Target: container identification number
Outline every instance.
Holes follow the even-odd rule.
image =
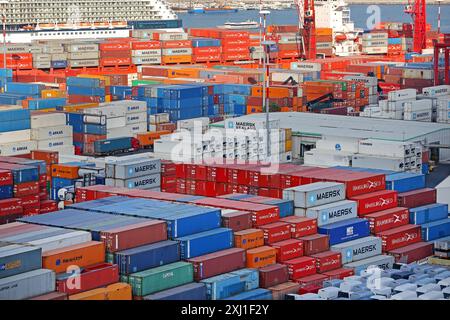
[[[189,304],[187,307],[183,307],[180,314],[187,315],[199,315],[208,316],[209,318],[213,318],[215,314],[221,314],[234,316],[239,317],[251,315],[268,315],[269,305],[259,305],[255,304],[247,305],[225,305],[225,309],[221,309],[217,307],[208,307],[194,306]]]

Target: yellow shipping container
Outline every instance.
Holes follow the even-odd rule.
[[[286,140],[285,143],[285,152],[293,151],[292,150],[292,140]]]
[[[100,289],[95,289],[87,291],[72,295],[69,296],[69,300],[107,300],[107,297],[106,292],[104,288],[98,288]]]
[[[86,104],[72,105],[68,106],[64,106],[63,110],[67,112],[77,112],[77,111],[89,108],[94,108],[99,106],[99,104],[97,103],[88,103]]]
[[[41,98],[45,99],[48,98],[58,98],[65,97],[65,92],[64,92],[60,90],[50,89],[46,89],[48,90],[42,90],[41,94]]]
[[[110,285],[106,288],[106,292],[107,300],[132,300],[132,289],[130,285],[126,283],[117,283],[115,284]]]
[[[198,78],[199,76],[200,71],[199,69],[187,68],[183,68],[179,69],[170,69],[168,73],[168,77],[171,78]]]
[[[168,63],[191,63],[192,59],[192,56],[190,55],[178,55],[176,56],[162,56],[162,62],[167,64]]]

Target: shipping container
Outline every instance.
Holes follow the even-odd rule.
[[[291,228],[291,238],[298,238],[310,235],[317,234],[317,219],[313,218],[295,216],[292,217],[288,217],[280,219],[281,222],[289,223]]]
[[[23,273],[13,276],[0,279],[0,286],[2,289],[0,292],[0,300],[23,300],[55,291],[55,274],[53,271],[46,269],[39,269]]]
[[[35,247],[17,244],[11,244],[0,242],[0,278],[3,278],[12,276],[41,268],[42,264],[42,249],[38,247]]]
[[[271,244],[272,247],[276,249],[277,261],[281,263],[285,261],[289,260],[303,256],[303,242],[300,240],[294,239],[290,239]]]
[[[303,243],[304,253],[304,255],[309,256],[311,256],[315,254],[329,250],[329,237],[328,235],[320,234],[314,234],[312,235],[311,235],[299,238]]]
[[[308,208],[321,205],[330,203],[345,199],[345,191],[344,184],[329,182],[318,182],[302,186],[285,189],[283,191],[283,199],[294,200],[294,206],[302,208]]]
[[[389,251],[388,254],[394,257],[396,263],[407,263],[407,264],[422,260],[428,257],[433,255],[433,244],[425,242],[419,242]]]
[[[259,283],[261,288],[268,288],[283,283],[288,282],[289,279],[289,275],[287,266],[282,264],[273,264],[263,267],[259,268]]]
[[[349,219],[357,217],[357,202],[348,200],[344,200],[320,206],[308,208],[306,211],[306,216],[308,217],[317,219],[317,223],[319,227],[324,225]]]
[[[370,226],[370,230],[372,234],[377,234],[380,232],[401,226],[405,225],[410,223],[410,214],[408,209],[403,207],[395,207],[397,208],[388,209],[365,215],[364,218],[368,219]]]
[[[177,239],[180,243],[180,250],[182,259],[187,259],[196,257],[217,251],[232,248],[234,240],[233,237],[233,233],[231,229],[223,228],[219,228],[209,231],[207,231],[188,236],[182,237]]]
[[[143,300],[187,300],[207,300],[206,289],[206,285],[202,283],[191,283],[184,285],[180,286],[153,294],[149,295],[143,297]]]
[[[406,246],[407,245],[419,242],[421,241],[421,227],[419,226],[409,224],[403,226],[384,231],[377,234],[378,237],[381,237],[382,241],[383,252],[389,251]]]
[[[334,251],[340,252],[342,257],[342,264],[346,264],[352,262],[368,258],[374,256],[382,254],[382,243],[379,237],[370,236],[366,237],[331,246],[331,250]]]
[[[323,273],[332,270],[336,269],[341,268],[342,264],[342,257],[341,253],[336,250],[334,251],[327,251],[315,254],[310,257],[314,258],[316,261],[316,268],[318,273]]]
[[[316,265],[316,260],[311,257],[301,257],[286,261],[284,264],[288,266],[289,278],[292,280],[296,280],[300,278],[315,274],[316,274],[317,270]]]
[[[247,268],[259,268],[267,266],[276,263],[276,249],[268,246],[264,246],[256,248],[247,250],[246,255]]]
[[[366,219],[356,218],[355,218],[323,226],[318,228],[318,232],[329,236],[329,241],[330,245],[333,245],[365,237],[370,235],[369,221]]]

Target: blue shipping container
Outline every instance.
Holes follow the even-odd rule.
[[[176,240],[180,242],[181,250],[181,259],[187,259],[192,258],[214,252],[222,250],[231,248],[233,245],[233,233],[231,229],[225,228],[219,228],[214,230],[204,232],[188,236],[179,238]]]
[[[168,240],[170,241],[164,241],[153,244],[138,247],[118,252],[115,255],[114,261],[119,267],[119,272],[122,274],[128,274],[135,273],[140,271],[157,267],[179,261],[180,259],[180,247],[178,242]]]
[[[39,168],[36,166],[19,165],[3,163],[4,164],[0,163],[0,169],[4,169],[9,170],[12,172],[13,176],[14,184],[21,184],[19,183],[38,181],[39,179]],[[13,166],[16,168],[11,168],[11,166]]]
[[[410,215],[410,224],[423,224],[439,220],[446,219],[448,216],[448,204],[443,204],[437,203],[423,206],[409,209]]]
[[[423,241],[432,241],[436,239],[442,238],[450,235],[450,219],[446,219],[440,220],[428,223],[421,225],[422,237]]]
[[[386,190],[395,190],[399,192],[406,192],[419,189],[425,188],[425,174],[407,173],[394,173],[396,174],[386,175]]]
[[[329,244],[332,245],[341,243],[365,237],[370,235],[369,221],[367,219],[358,218],[354,218],[338,222],[331,224],[319,227],[317,233],[329,235]]]
[[[246,268],[248,269],[242,269],[230,272],[232,274],[234,274],[240,276],[241,280],[245,282],[245,291],[248,291],[253,290],[259,288],[259,274],[258,269],[252,269]]]
[[[191,283],[185,285],[173,288],[150,295],[143,297],[143,300],[184,300],[182,301],[189,300],[207,300],[206,292],[206,288],[205,284],[201,283]]]
[[[45,88],[44,85],[28,83],[10,82],[7,85],[6,93],[12,93],[26,95],[40,95],[42,90]]]
[[[0,199],[4,199],[13,198],[13,186],[9,185],[4,185],[6,186],[0,186]]]
[[[8,245],[4,244],[6,245],[0,246],[0,279],[3,278],[12,276],[41,268],[42,264],[42,249],[39,247],[21,245],[13,244]]]
[[[244,292],[234,296],[224,299],[225,300],[272,300],[272,293],[270,290],[266,289],[259,288],[251,291]]]
[[[202,280],[201,282],[206,284],[207,292],[207,300],[221,300],[245,291],[245,282],[241,281],[240,276],[229,273],[228,273]]]
[[[1,121],[0,124],[0,132],[9,132],[13,131],[26,130],[31,128],[31,120],[29,119],[24,119],[20,120],[7,122]]]

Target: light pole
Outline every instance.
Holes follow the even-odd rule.
[[[438,4],[438,31],[437,29],[438,34],[440,33],[441,21],[441,2],[444,0],[437,0]]]
[[[6,5],[10,2],[7,0],[1,0],[0,2],[2,9],[3,37],[3,58],[4,78],[4,82],[3,86],[5,91],[6,91],[7,81],[7,73],[6,68],[7,70],[6,53]]]
[[[270,79],[269,72],[269,61],[270,63],[269,54],[270,53],[269,46],[274,42],[270,43],[266,40],[266,31],[267,33],[266,25],[266,21],[267,17],[271,12],[267,10],[260,10],[260,16],[263,22],[263,41],[260,42],[262,47],[264,48],[263,53],[263,72],[264,70],[263,85],[262,100],[263,109],[266,113],[266,138],[267,146],[266,144],[267,152],[267,159],[270,154],[270,137],[269,114],[269,83]]]

